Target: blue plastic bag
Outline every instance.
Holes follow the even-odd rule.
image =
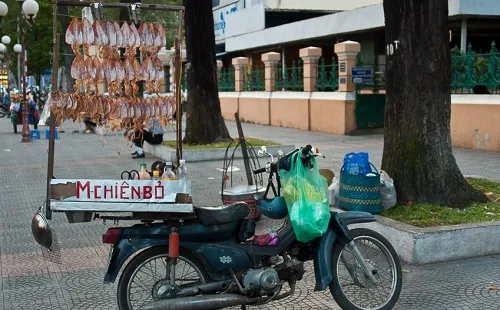
[[[344,158],[344,162],[343,171],[349,174],[354,175],[365,175],[372,172],[369,162],[369,158],[368,153],[364,152],[357,153],[350,153],[346,154]]]
[[[288,208],[290,220],[296,236],[297,240],[304,243],[323,235],[327,230],[331,216],[328,197],[329,195],[327,181],[324,177],[320,175],[315,158],[310,159],[314,168],[311,169],[304,167],[298,151],[292,157],[290,171],[280,170],[280,176],[282,181],[283,193]]]

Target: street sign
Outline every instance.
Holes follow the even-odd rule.
[[[364,67],[355,67],[351,68],[351,70],[352,82],[356,84],[365,83],[372,83],[373,81],[372,67],[366,67],[368,66]]]

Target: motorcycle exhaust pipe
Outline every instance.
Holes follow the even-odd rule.
[[[168,299],[152,302],[140,308],[142,310],[214,310],[223,308],[256,303],[261,298],[252,298],[235,294],[218,294],[216,295],[205,295],[188,297]]]

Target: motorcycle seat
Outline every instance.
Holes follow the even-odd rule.
[[[229,205],[225,205],[216,207],[195,207],[195,211],[197,218],[202,225],[208,226],[229,223],[236,222],[241,220],[248,216],[250,210],[247,204],[243,202],[238,202]]]

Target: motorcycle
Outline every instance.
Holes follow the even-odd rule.
[[[8,105],[5,105],[0,103],[0,118],[6,117],[4,116],[10,117],[11,113]]]
[[[265,152],[272,159],[264,167],[254,170],[255,174],[267,172],[269,176],[266,192],[263,196],[255,196],[259,210],[268,217],[275,219],[285,219],[282,227],[277,230],[278,244],[273,246],[259,246],[247,241],[255,232],[255,222],[244,218],[250,213],[247,203],[237,203],[216,208],[195,207],[195,219],[178,221],[171,220],[161,223],[143,223],[128,227],[111,227],[103,236],[104,244],[111,244],[110,259],[104,282],[113,283],[126,261],[117,288],[118,305],[120,310],[147,309],[206,310],[237,306],[245,307],[265,304],[293,295],[297,282],[303,278],[306,271],[304,263],[313,260],[315,277],[315,291],[325,291],[328,287],[336,303],[343,309],[392,309],[398,300],[402,285],[402,271],[399,259],[392,245],[381,235],[371,230],[362,228],[349,229],[350,224],[375,222],[376,218],[372,214],[363,212],[340,212],[332,211],[328,229],[322,236],[307,243],[297,241],[288,216],[288,210],[284,198],[280,196],[279,169],[290,170],[292,155],[298,152],[304,165],[310,165],[313,157],[323,156],[307,146],[284,155],[281,151],[276,162],[271,154]],[[274,194],[274,198],[266,198],[271,189]]]

